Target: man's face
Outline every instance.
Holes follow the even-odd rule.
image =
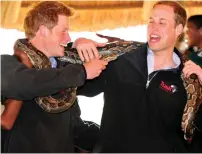
[[[51,30],[48,30],[48,35],[47,33],[45,41],[46,46],[46,50],[47,50],[50,56],[58,57],[63,56],[64,56],[64,46],[63,46],[60,44],[66,45],[71,39],[68,32],[69,28],[68,17],[63,15],[59,15],[58,18],[58,22],[56,26]]]
[[[174,12],[172,7],[164,5],[158,5],[154,7],[151,13],[151,15],[149,19],[147,35],[148,42],[150,49],[154,52],[158,52],[164,50],[172,50],[176,42],[178,36],[176,33],[175,23],[174,16]]]
[[[200,36],[199,28],[198,30],[197,28],[192,22],[188,22],[187,25],[187,31],[186,31],[188,42],[189,47],[197,46],[199,44]]]

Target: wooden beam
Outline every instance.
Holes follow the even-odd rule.
[[[100,8],[98,9],[113,8],[125,8],[138,7],[142,7],[143,5],[143,1],[100,1],[96,0],[92,1],[74,1],[70,0],[68,1],[60,1],[62,2],[70,7],[73,7],[75,9],[96,9]],[[21,7],[28,7],[34,3],[40,2],[38,1],[23,1]]]
[[[3,23],[0,23],[4,26],[8,26],[12,24],[16,24],[18,19],[19,14],[21,7],[21,2],[20,0],[18,1],[2,1],[1,4],[2,11],[1,14],[2,12],[1,17],[1,22]]]

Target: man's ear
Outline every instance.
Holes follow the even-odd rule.
[[[40,36],[45,37],[47,37],[49,33],[49,30],[46,26],[42,25],[39,27],[38,33],[39,31]]]
[[[183,26],[184,25],[180,24],[176,26],[176,32],[178,38],[183,32]]]

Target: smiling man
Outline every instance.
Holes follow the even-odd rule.
[[[163,2],[158,2],[154,5],[149,18],[147,35],[148,43],[143,45],[135,50],[120,57],[115,61],[110,63],[105,71],[97,78],[90,82],[86,82],[84,86],[80,88],[79,94],[87,96],[94,96],[104,91],[104,106],[100,130],[101,135],[99,144],[95,150],[95,152],[115,152],[119,153],[126,152],[184,152],[188,152],[183,137],[183,132],[181,128],[181,121],[185,105],[187,101],[187,95],[181,78],[182,66],[178,51],[174,47],[177,40],[183,31],[187,17],[185,9],[179,4],[173,1],[161,1]]]
[[[54,153],[62,153],[74,152],[75,139],[79,137],[79,132],[83,132],[84,123],[80,117],[80,109],[77,100],[66,94],[69,89],[62,89],[61,91],[57,91],[47,99],[45,103],[51,103],[53,104],[47,107],[51,107],[55,106],[54,102],[60,104],[55,109],[60,108],[62,103],[64,107],[69,105],[65,104],[70,100],[73,100],[68,107],[56,114],[47,112],[40,108],[35,99],[26,100],[22,103],[22,101],[8,100],[5,102],[14,105],[18,105],[6,110],[11,112],[11,115],[16,114],[8,118],[14,118],[12,122],[13,127],[6,139],[3,152],[16,153],[16,152],[23,153],[34,153],[38,152],[43,153],[49,152]],[[64,66],[64,64],[59,62],[56,57],[64,56],[64,46],[71,40],[69,34],[69,18],[72,14],[72,10],[62,3],[55,1],[45,1],[36,4],[27,14],[24,21],[24,26],[26,38],[17,40],[14,47],[14,53],[19,59],[22,62],[30,68],[34,67],[35,69],[48,68],[60,68]],[[82,65],[76,64],[65,64],[69,68],[69,88],[75,89],[80,81],[77,71],[83,72],[83,79],[91,79],[96,77],[100,74],[107,64],[107,62],[99,59],[95,59]],[[47,81],[46,76],[41,76],[37,79],[45,82]],[[36,91],[40,85],[33,85],[30,90]],[[78,81],[72,82],[72,79],[78,79]],[[14,98],[23,99],[23,97],[11,97]],[[29,78],[25,78],[21,77],[25,80],[29,80]],[[21,89],[27,87],[22,85]],[[12,126],[8,126],[10,130]],[[23,105],[20,111],[21,104]],[[19,111],[20,110],[19,116],[17,117]],[[80,148],[85,149],[85,147],[81,147]],[[8,108],[10,105],[6,105]],[[94,145],[90,145],[91,148]],[[28,90],[28,95],[30,95]],[[15,110],[15,112],[11,111]]]

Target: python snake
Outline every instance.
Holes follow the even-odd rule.
[[[187,93],[187,102],[185,106],[182,118],[181,126],[183,131],[184,131],[184,138],[189,142],[187,143],[191,143],[192,139],[194,135],[194,132],[196,128],[194,122],[195,124],[195,120],[196,114],[199,108],[202,103],[202,87],[198,78],[195,74],[192,74],[189,78],[185,78],[184,74],[182,72],[181,76],[185,88]],[[181,59],[184,64],[188,59],[186,55],[183,55]]]
[[[182,129],[184,132],[184,137],[186,141],[191,141],[194,133],[195,128],[194,123],[195,117],[200,105],[202,104],[202,88],[198,79],[196,75],[192,75],[188,78],[185,78],[182,72],[181,76],[185,88],[187,92],[187,102],[183,113],[181,125]],[[37,104],[44,110],[51,113],[58,113],[67,110],[74,102],[76,98],[76,87],[74,88],[69,88],[65,90],[65,94],[63,98],[59,99],[52,98],[52,96],[43,97],[39,97],[35,99]],[[105,60],[109,62],[115,60],[117,57],[122,55],[135,49],[141,45],[141,43],[133,41],[124,41],[120,40],[118,42],[108,43],[105,47],[97,48],[101,56],[101,59]],[[29,44],[27,44],[25,40],[21,39],[16,42],[15,47],[20,50],[25,52],[34,66],[39,69],[51,67],[48,58],[44,54],[37,50],[32,47],[30,48]],[[65,56],[58,59],[61,61],[76,64],[84,64],[80,59],[76,49],[69,48],[65,48]],[[181,62],[185,63],[188,60],[184,55]]]
[[[44,110],[50,113],[57,113],[62,112],[68,109],[72,106],[76,99],[76,87],[72,87],[65,90],[63,92],[64,95],[60,98],[53,98],[52,96],[40,97],[35,98],[36,103]],[[21,39],[17,40],[14,46],[14,49],[25,53],[34,67],[38,69],[48,68],[52,67],[51,66],[49,59],[41,52],[34,47],[25,39]],[[100,53],[101,57],[101,59],[105,60],[109,62],[114,60],[119,56],[125,53],[137,48],[140,44],[135,42],[127,41],[123,42],[119,42],[107,44],[104,48],[100,48],[98,49]],[[76,63],[81,64],[83,63],[80,59],[78,54],[77,53],[76,49],[69,48],[65,48],[65,56],[58,59],[61,61],[76,64]]]

